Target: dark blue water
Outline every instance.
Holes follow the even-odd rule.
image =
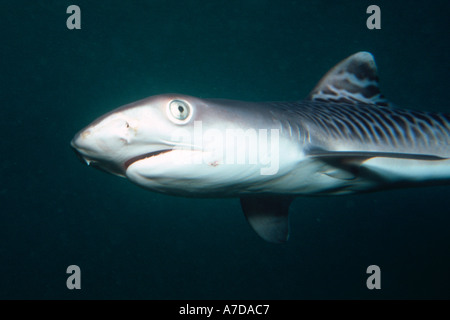
[[[0,5],[1,156],[0,161],[0,299],[140,298],[149,299],[249,299],[450,298],[450,186],[390,191],[367,195],[321,198],[297,198],[291,209],[291,238],[285,246],[265,243],[248,226],[237,199],[210,200],[178,198],[147,192],[120,178],[81,165],[70,149],[69,142],[76,132],[96,117],[118,106],[158,93],[177,92],[203,97],[215,97],[248,100],[295,100],[305,97],[324,73],[337,62],[355,52],[365,50],[373,53],[379,66],[382,92],[399,106],[425,110],[450,112],[448,102],[449,70],[449,3],[445,1],[228,1],[30,1],[2,1]],[[82,271],[82,290],[66,289],[66,267],[77,264]],[[381,6],[382,30],[368,30],[366,9],[371,3]],[[82,30],[68,30],[66,9],[72,3],[81,7]],[[381,290],[368,290],[366,268],[373,264],[381,267]]]

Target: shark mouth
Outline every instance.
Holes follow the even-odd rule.
[[[136,157],[131,158],[124,163],[125,170],[127,170],[129,166],[138,161],[141,160],[157,156],[168,152],[173,151],[173,149],[163,149],[165,150],[160,150],[136,156]]]

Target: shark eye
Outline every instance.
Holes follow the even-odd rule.
[[[192,114],[191,111],[191,106],[187,103],[185,101],[179,100],[174,100],[169,103],[168,110],[168,115],[170,119],[174,122],[178,124],[183,124],[188,122]]]

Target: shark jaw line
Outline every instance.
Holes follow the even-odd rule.
[[[138,161],[149,158],[153,157],[173,151],[173,149],[164,149],[160,150],[151,152],[136,156],[132,158],[131,158],[124,163],[124,167],[126,171],[127,170],[129,166]]]

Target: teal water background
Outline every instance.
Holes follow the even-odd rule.
[[[378,64],[382,90],[387,97],[401,107],[449,113],[449,1],[269,1],[265,0],[189,1],[88,1],[84,0],[60,1],[3,0],[0,4],[0,31],[2,41],[0,55],[0,151],[0,299],[365,299],[450,298],[450,187],[436,187],[400,190],[355,196],[316,198],[298,198],[291,207],[291,237],[286,245],[275,245],[264,242],[248,227],[237,199],[197,199],[177,198],[145,191],[127,181],[81,165],[69,147],[69,142],[76,132],[95,118],[116,107],[154,94],[176,92],[197,96],[249,100],[296,100],[305,97],[324,73],[342,59],[360,50],[372,51]],[[82,269],[82,290],[66,289],[66,268],[73,263]],[[381,7],[382,30],[368,30],[366,8],[373,3]],[[68,30],[66,8],[73,3],[81,7],[81,30]],[[374,264],[381,267],[381,290],[368,290],[366,268]]]

